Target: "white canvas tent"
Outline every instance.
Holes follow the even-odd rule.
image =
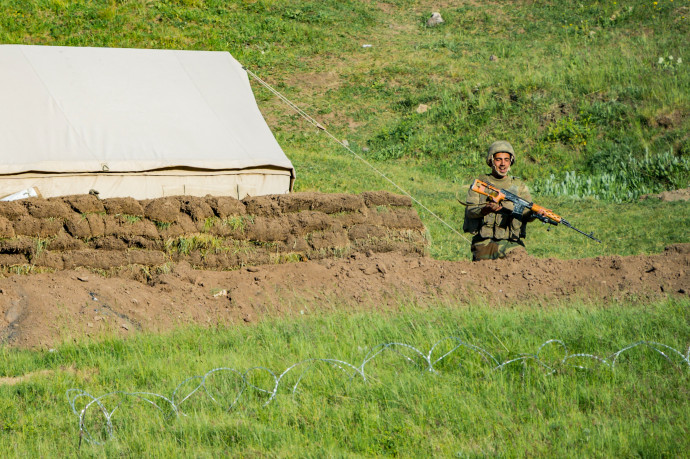
[[[131,197],[143,199],[174,195],[221,195],[238,197],[290,192],[295,177],[294,168],[271,133],[256,104],[247,75],[240,64],[227,52],[0,45],[0,197],[35,186],[44,197],[87,193],[94,188],[101,197]]]

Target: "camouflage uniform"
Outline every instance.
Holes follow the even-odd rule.
[[[520,218],[514,218],[511,214],[513,203],[506,201],[501,202],[504,208],[501,212],[482,215],[482,209],[487,201],[487,197],[470,189],[467,194],[466,202],[470,205],[466,206],[463,230],[474,235],[471,248],[474,261],[486,259],[502,258],[510,251],[518,247],[524,247],[525,230],[526,224]],[[492,184],[498,188],[507,190],[531,202],[531,196],[529,190],[525,184],[517,178],[509,176],[499,179],[489,175],[481,175],[478,179]],[[524,215],[530,214],[529,209]]]

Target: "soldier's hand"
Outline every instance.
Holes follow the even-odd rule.
[[[486,215],[490,213],[494,213],[498,212],[502,209],[502,205],[498,203],[491,201],[487,201],[486,205],[482,208],[482,215]]]

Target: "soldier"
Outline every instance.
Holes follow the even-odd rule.
[[[524,248],[525,228],[528,221],[534,220],[529,209],[524,213],[522,218],[515,218],[511,214],[513,204],[507,200],[499,204],[487,199],[487,197],[469,189],[467,196],[467,204],[463,230],[474,235],[471,247],[473,261],[501,258],[505,257],[508,252],[520,247]],[[497,187],[511,192],[531,202],[531,196],[528,188],[520,179],[507,175],[515,161],[515,154],[512,145],[506,141],[496,141],[489,146],[486,161],[491,170],[491,174],[479,176],[479,180],[491,183]]]

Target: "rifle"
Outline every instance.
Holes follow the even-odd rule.
[[[493,201],[500,204],[502,201],[506,200],[513,203],[513,209],[511,213],[513,216],[522,219],[524,210],[527,209],[532,211],[531,217],[535,217],[541,221],[555,226],[561,224],[576,231],[597,242],[601,243],[601,241],[593,236],[593,232],[588,234],[576,228],[563,218],[552,211],[543,207],[528,201],[506,190],[498,188],[490,183],[475,179],[471,187],[471,190],[488,197]],[[540,211],[543,211],[543,215],[539,214]]]

